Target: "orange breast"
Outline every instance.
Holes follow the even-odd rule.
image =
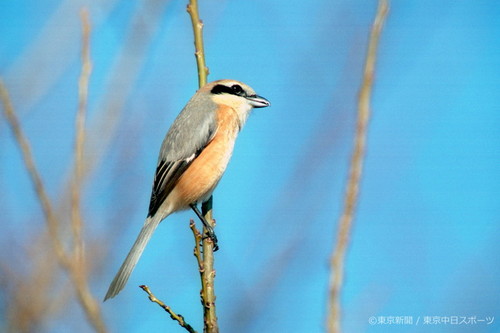
[[[218,126],[214,137],[212,140],[201,153],[192,163],[180,178],[179,181],[169,197],[171,200],[175,201],[176,210],[186,208],[190,204],[202,200],[206,200],[210,196],[223,174],[231,157],[234,145],[239,129],[239,125],[238,118],[235,111],[228,107],[222,107],[217,110],[217,122]]]

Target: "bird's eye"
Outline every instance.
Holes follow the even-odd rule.
[[[243,90],[241,86],[237,84],[236,84],[232,86],[231,87],[231,88],[233,92],[234,93],[238,95],[242,94],[243,92]]]

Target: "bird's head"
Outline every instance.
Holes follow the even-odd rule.
[[[219,80],[207,84],[200,89],[200,93],[210,94],[210,99],[218,105],[223,105],[228,106],[234,109],[239,113],[248,114],[252,108],[261,108],[269,106],[271,104],[267,99],[256,94],[254,90],[249,86],[241,82],[233,80]]]
[[[207,99],[212,102],[214,107],[226,107],[236,112],[239,119],[240,129],[244,124],[248,116],[253,108],[261,108],[269,106],[270,102],[265,98],[257,95],[253,89],[244,83],[234,80],[229,80],[225,79],[211,82],[200,88],[189,103],[193,108],[199,108],[207,103]],[[206,110],[213,110],[209,108],[202,107]]]

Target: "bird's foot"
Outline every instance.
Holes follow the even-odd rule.
[[[214,252],[218,250],[219,249],[218,242],[216,235],[213,228],[208,222],[195,204],[191,204],[190,206],[192,209],[196,214],[203,224],[205,229],[205,234],[203,238],[203,240],[209,238],[210,238],[213,244],[213,250]],[[215,219],[214,222],[215,224]]]

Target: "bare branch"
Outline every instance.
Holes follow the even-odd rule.
[[[186,322],[183,316],[179,314],[177,314],[168,306],[165,303],[158,299],[156,297],[150,290],[148,286],[144,285],[141,285],[140,288],[146,292],[149,296],[149,300],[152,302],[157,304],[167,312],[173,320],[177,321],[181,327],[185,328],[188,332],[192,333],[196,333],[196,331],[187,323]]]
[[[200,274],[202,287],[201,294],[204,311],[204,332],[211,333],[215,333],[219,332],[216,313],[214,282],[215,278],[214,261],[214,246],[213,241],[209,238],[203,238],[202,243],[203,251],[202,255],[203,261],[203,267],[200,266]],[[187,10],[191,18],[194,36],[195,54],[197,63],[198,73],[199,87],[204,86],[207,82],[207,77],[209,72],[205,62],[203,40],[203,23],[199,17],[197,0],[190,0],[187,6]],[[207,222],[214,228],[215,224],[213,217],[212,205],[213,199],[211,196],[210,199],[202,204],[202,212]],[[204,227],[203,231],[204,235],[206,231]]]
[[[73,179],[71,185],[71,222],[74,240],[74,254],[75,260],[79,263],[78,266],[83,268],[83,242],[81,233],[82,227],[82,220],[80,203],[81,201],[82,181],[84,161],[85,121],[87,108],[88,86],[92,67],[90,57],[90,31],[91,29],[87,10],[83,9],[81,12],[82,28],[82,53],[81,51],[82,66],[78,88],[79,101],[75,124],[74,168],[73,173]]]
[[[73,180],[71,186],[71,221],[73,236],[74,253],[73,254],[73,263],[70,270],[70,275],[74,284],[78,299],[89,321],[97,332],[106,332],[106,328],[102,316],[99,304],[91,293],[88,284],[86,269],[86,265],[83,252],[82,221],[80,203],[80,197],[82,189],[82,181],[84,165],[84,160],[83,156],[85,135],[84,128],[86,112],[88,92],[88,84],[91,71],[90,48],[90,32],[91,28],[87,9],[81,10],[82,32],[82,51],[81,55],[82,63],[82,68],[79,80],[79,103],[76,117],[75,132],[75,160]]]
[[[363,79],[358,100],[358,116],[355,139],[353,154],[351,161],[350,172],[345,195],[344,210],[339,222],[339,226],[337,234],[337,244],[331,258],[331,263],[332,272],[330,280],[329,303],[329,308],[327,320],[328,333],[341,332],[340,323],[340,292],[342,285],[344,273],[344,264],[345,254],[348,244],[348,240],[358,196],[366,143],[367,127],[370,115],[370,103],[377,49],[381,30],[388,11],[388,4],[387,0],[380,0],[376,15],[371,32],[365,64]]]
[[[9,127],[10,127],[14,135],[15,140],[19,147],[24,163],[26,169],[30,178],[36,194],[41,205],[45,218],[46,223],[54,250],[59,260],[63,265],[68,266],[70,261],[65,253],[63,244],[58,235],[58,221],[54,212],[53,206],[49,198],[41,177],[35,164],[29,141],[23,132],[21,128],[19,120],[12,105],[7,89],[0,78],[0,95]]]
[[[53,205],[47,194],[40,175],[34,163],[29,141],[22,131],[19,121],[16,115],[6,88],[0,79],[0,95],[8,123],[14,134],[15,139],[22,154],[24,163],[30,177],[43,210],[50,240],[60,266],[68,273],[80,303],[90,323],[97,332],[104,333],[106,329],[98,303],[90,292],[87,281],[82,273],[83,262],[79,259],[83,250],[83,241],[81,237],[81,221],[79,205],[79,194],[73,192],[81,190],[78,179],[81,178],[81,171],[75,171],[76,177],[73,191],[72,210],[72,224],[75,246],[75,257],[71,257],[66,251],[63,243],[59,237],[60,222],[54,212]],[[82,14],[83,30],[83,66],[79,89],[80,104],[77,118],[84,117],[84,110],[86,105],[88,78],[90,74],[89,43],[90,26],[86,14]],[[83,123],[77,120],[77,141],[75,149],[76,160],[75,165],[82,165],[81,152],[83,144]]]
[[[193,233],[195,242],[194,255],[197,259],[202,287],[200,294],[204,312],[204,332],[218,332],[218,325],[215,310],[215,290],[214,286],[215,272],[213,265],[214,258],[213,253],[213,241],[208,237],[204,238],[201,233],[197,229],[193,219],[190,222],[190,227]],[[205,253],[205,243],[210,246],[210,250]],[[202,246],[204,250],[200,250]]]
[[[200,88],[207,83],[207,77],[209,73],[208,67],[206,66],[203,40],[203,23],[199,17],[197,0],[189,0],[189,4],[187,6],[187,10],[190,16],[192,24],[194,36],[195,51],[195,55],[197,63],[198,73],[199,86]]]
[[[195,242],[194,255],[196,257],[200,274],[204,269],[204,267],[203,260],[201,252],[200,245],[202,241],[202,236],[201,234],[196,227],[195,222],[191,219],[190,221],[190,225],[189,225],[193,233]]]

